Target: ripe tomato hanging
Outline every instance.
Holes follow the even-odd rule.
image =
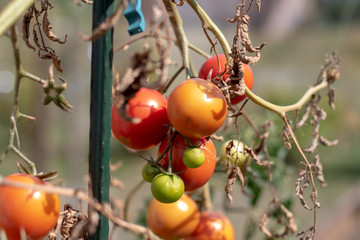
[[[235,238],[234,229],[232,224],[228,218],[222,214],[218,212],[202,212],[200,216],[200,222],[195,231],[188,237],[184,240],[220,240],[218,239],[227,240],[234,240]]]
[[[178,175],[183,179],[185,186],[185,191],[193,191],[199,188],[205,184],[211,177],[215,169],[216,161],[216,150],[214,145],[211,139],[207,141],[204,139],[188,139],[187,141],[190,141],[190,144],[199,146],[199,148],[203,150],[205,154],[205,160],[203,164],[199,167],[195,168],[190,168],[186,167],[183,161],[183,154],[187,147],[186,141],[184,137],[180,135],[177,135],[174,140],[172,148],[172,160],[173,166],[172,171],[175,173],[179,173]],[[169,163],[170,149],[163,157],[158,163],[163,166],[167,170]],[[158,156],[162,154],[170,143],[170,139],[167,138],[159,145]]]
[[[200,213],[195,201],[191,199],[187,194],[183,194],[181,198],[177,201],[173,203],[162,203],[153,198],[148,207],[146,217],[149,228],[156,234],[162,238],[167,239],[179,239],[184,238],[188,236],[193,233],[197,226],[199,222],[200,217]]]
[[[226,118],[227,110],[227,105],[225,97],[219,88],[211,82],[200,78],[196,78],[192,79],[189,79],[182,82],[175,87],[168,97],[167,110],[168,117],[171,124],[178,132],[185,136],[193,138],[200,138],[209,136],[217,131],[222,125]]]
[[[221,70],[220,73],[225,73],[221,79],[226,80],[231,75],[227,74],[228,70],[225,70],[227,61],[226,56],[223,54],[218,54],[219,63],[219,64],[218,65],[217,56],[213,56],[207,59],[200,69],[199,72],[199,78],[202,78],[207,79],[209,73],[212,67],[213,71],[211,75],[211,79],[215,78],[219,72],[219,68],[218,66],[220,63]],[[247,87],[251,90],[252,90],[253,86],[253,73],[249,65],[245,64],[243,64],[243,68],[244,80]],[[231,104],[235,105],[236,104],[240,102],[247,97],[246,96],[245,94],[243,95],[234,95],[230,96],[231,100]]]
[[[58,219],[60,211],[60,202],[58,194],[41,191],[28,188],[21,188],[2,185],[0,188],[0,225],[5,231],[9,240],[15,240],[20,239],[20,230],[23,229],[28,237],[32,239],[41,239],[47,235],[55,225]],[[18,173],[10,175],[5,178],[7,180],[30,184],[38,184],[46,186],[51,186],[51,185],[36,177],[31,175]]]
[[[115,137],[123,144],[129,148],[136,150],[146,150],[156,145],[165,138],[168,130],[166,126],[169,122],[167,117],[166,108],[166,99],[162,94],[155,90],[144,88],[140,88],[140,89],[133,98],[128,101],[126,108],[126,114],[138,122],[133,123],[123,118],[119,113],[117,106],[118,100],[116,100],[112,107],[111,124],[112,131]]]

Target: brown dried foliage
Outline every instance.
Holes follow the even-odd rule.
[[[54,34],[50,25],[50,21],[48,15],[48,11],[54,7],[46,0],[42,0],[39,7],[35,4],[32,5],[23,16],[22,25],[23,40],[27,46],[31,49],[35,51],[37,46],[38,54],[39,58],[51,60],[58,72],[63,72],[63,70],[60,57],[58,57],[54,49],[46,45],[44,34],[48,40],[52,42],[56,42],[60,44],[65,44],[67,39],[67,35],[66,34],[64,40],[62,40]],[[35,48],[30,42],[30,36],[31,38],[30,29],[31,25],[34,19],[35,20],[32,31],[33,38],[32,39],[36,46]],[[42,21],[38,20],[42,17]]]

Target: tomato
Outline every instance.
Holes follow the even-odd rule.
[[[205,154],[203,150],[199,148],[195,147],[190,147],[186,149],[185,150],[183,154],[183,162],[186,167],[191,168],[196,168],[201,166],[205,161]]]
[[[151,191],[155,199],[156,199],[160,202],[165,203],[172,203],[180,199],[184,192],[184,183],[182,179],[178,176],[173,174],[159,173],[161,174],[156,175],[152,181],[151,182]]]
[[[190,236],[185,239],[188,240],[220,240],[218,239],[225,240],[234,240],[235,238],[234,229],[232,224],[228,218],[222,214],[218,212],[202,212],[200,216],[200,222],[195,231]]]
[[[159,236],[164,239],[177,239],[184,238],[188,236],[193,233],[197,226],[199,222],[200,218],[200,213],[195,201],[191,199],[188,195],[184,194],[178,201],[168,204],[162,203],[153,198],[148,207],[146,217],[147,223],[149,227],[153,232]]]
[[[211,56],[213,57],[208,58],[205,62],[200,69],[198,77],[201,78],[207,79],[207,77],[212,67],[213,67],[213,71],[211,75],[211,79],[215,78],[218,73],[219,73],[218,62],[216,56]],[[243,68],[244,80],[247,87],[251,90],[252,90],[253,86],[253,73],[249,65],[245,64],[243,64]],[[221,73],[223,73],[225,69],[227,61],[226,56],[223,54],[218,54],[219,61],[221,68],[220,74]],[[235,105],[236,104],[240,102],[247,97],[246,96],[245,94],[243,95],[236,95],[238,96],[232,95],[230,96],[231,100],[231,104]],[[228,77],[229,79],[230,75],[225,73],[228,71],[226,71],[222,78],[225,81]]]
[[[180,176],[184,182],[185,186],[185,191],[193,191],[199,188],[205,184],[211,177],[215,169],[216,161],[216,150],[214,145],[211,139],[207,141],[202,138],[198,147],[204,151],[205,155],[205,161],[200,167],[196,168],[187,168],[184,163],[182,158],[185,150],[188,146],[184,137],[178,134],[175,138],[173,143],[172,150],[172,171]],[[158,163],[163,166],[167,170],[169,163],[170,149],[163,157]],[[166,138],[159,146],[158,155],[159,156],[163,153],[170,142],[170,138]],[[189,140],[193,146],[200,140],[198,139],[189,139]]]
[[[213,69],[211,76],[211,79],[214,79],[220,71],[220,74],[224,73],[222,77],[222,78],[224,81],[231,76],[228,73],[227,75],[228,70],[226,66],[227,60],[225,55],[223,54],[218,54],[218,58],[218,59],[217,59],[216,55],[211,57],[207,59],[203,65],[201,67],[199,71],[198,77],[200,78],[207,79],[209,73],[212,67]],[[218,60],[219,59],[220,66],[221,68],[219,72],[219,67]]]
[[[144,88],[140,88],[140,90],[136,93],[134,97],[129,100],[126,107],[126,114],[139,122],[132,123],[123,118],[119,113],[117,108],[118,98],[114,103],[112,107],[111,120],[111,126],[114,136],[123,144],[129,148],[136,150],[146,150],[156,145],[165,138],[168,130],[166,126],[169,122],[167,117],[166,108],[167,100],[162,94],[155,90]]]
[[[46,236],[52,229],[55,225],[59,216],[60,210],[60,200],[58,194],[41,191],[28,188],[19,188],[10,186],[0,185],[0,226],[2,226],[6,233],[9,240],[20,239],[20,229],[24,229],[28,237],[32,239],[40,239]],[[47,186],[51,186],[51,185],[36,177],[31,175],[18,173],[7,176],[4,180],[14,181],[29,184],[37,184]]]
[[[200,78],[195,78],[186,80],[177,85],[169,95],[167,105],[167,112],[170,123],[178,132],[185,136],[193,138],[200,138],[209,136],[217,131],[222,125],[226,118],[227,110],[227,105],[225,97],[219,88],[211,82]]]
[[[157,167],[147,163],[148,164],[145,164],[142,170],[142,176],[145,181],[150,182],[152,181],[155,176],[161,172]]]
[[[242,166],[245,162],[249,163],[251,160],[249,155],[245,150],[246,145],[242,142],[239,142],[238,140],[229,140],[225,142],[224,142],[221,147],[220,158],[220,162],[225,168],[227,165],[227,161],[228,163],[226,151],[228,144],[232,141],[232,146],[229,153],[230,155],[230,161],[232,165],[236,163],[237,163],[239,167],[243,167]]]

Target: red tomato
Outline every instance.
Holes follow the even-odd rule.
[[[216,132],[222,125],[226,118],[227,110],[227,105],[225,97],[219,88],[211,82],[200,78],[195,78],[186,80],[177,85],[168,97],[167,110],[168,117],[171,124],[178,132],[185,136],[193,138],[200,138],[208,136]]]
[[[218,62],[216,56],[213,56],[206,60],[206,61],[202,66],[200,69],[199,74],[199,78],[202,78],[207,79],[207,75],[208,75],[212,67],[213,67],[213,71],[211,75],[211,79],[215,78],[218,73],[219,73]],[[244,80],[247,87],[251,90],[252,90],[253,86],[253,73],[249,65],[245,64],[243,64],[243,66]],[[223,54],[218,54],[219,61],[221,68],[220,74],[221,73],[223,73],[227,62],[226,56]],[[236,104],[240,102],[247,97],[245,96],[247,95],[241,95],[239,96],[231,96],[231,104],[235,105]],[[225,73],[221,79],[226,80],[230,75]]]
[[[187,147],[184,137],[178,134],[175,138],[172,148],[172,160],[173,166],[172,171],[175,173],[179,173],[178,175],[183,179],[185,186],[185,191],[193,191],[199,188],[205,184],[211,177],[215,169],[216,161],[216,150],[212,140],[206,141],[202,138],[200,142],[198,139],[191,139],[191,144],[195,145],[198,140],[201,144],[200,149],[204,150],[205,156],[205,160],[203,164],[199,167],[195,168],[190,168],[186,167],[183,161],[183,154]],[[169,163],[170,149],[159,162],[166,170],[168,167]],[[170,142],[169,138],[167,138],[159,145],[158,156],[159,156],[163,153]]]
[[[173,203],[162,203],[153,198],[148,207],[146,217],[149,228],[156,234],[162,238],[169,240],[170,239],[177,239],[184,238],[188,236],[193,233],[197,226],[199,222],[200,217],[200,213],[198,208],[195,202],[187,195],[185,194],[177,201]]]
[[[162,94],[155,90],[145,88],[141,88],[132,99],[130,99],[126,107],[126,113],[128,116],[139,120],[139,123],[133,123],[124,119],[118,112],[117,106],[118,100],[113,104],[111,118],[111,127],[114,135],[121,143],[130,148],[136,150],[146,150],[160,143],[166,136],[168,129],[165,125],[169,123],[166,111],[166,99]]]
[[[40,239],[46,236],[56,224],[60,211],[60,202],[58,194],[50,193],[27,188],[20,188],[2,185],[0,188],[0,226],[2,226],[6,233],[9,240],[16,240],[20,239],[20,229],[24,229],[28,237],[32,239]],[[19,173],[17,174],[12,174],[4,179],[29,184],[37,184],[51,186],[51,185],[34,176]]]
[[[228,218],[222,214],[218,212],[202,212],[200,218],[200,222],[195,231],[190,236],[185,239],[187,240],[234,240],[234,229],[232,224]]]
[[[221,66],[220,73],[220,74],[224,73],[223,77],[222,78],[224,81],[231,75],[227,74],[228,70],[226,67],[227,60],[225,55],[223,54],[218,54],[218,59],[217,59],[216,55],[211,57],[207,59],[203,65],[201,67],[199,71],[198,77],[200,78],[207,79],[209,73],[212,67],[213,69],[211,76],[211,79],[214,79],[217,75],[219,72],[219,67],[218,60],[219,58],[220,68]]]

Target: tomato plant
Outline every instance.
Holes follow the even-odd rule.
[[[211,82],[200,78],[195,78],[186,80],[177,85],[169,95],[167,105],[167,112],[170,123],[178,132],[185,136],[195,138],[199,138],[208,136],[216,132],[222,125],[226,118],[227,110],[227,105],[225,97],[219,88]]]
[[[159,168],[157,168],[157,167],[147,163],[148,164],[145,164],[142,170],[142,176],[145,181],[150,182],[152,181],[155,176],[161,172]]]
[[[156,199],[160,202],[165,203],[171,203],[176,201],[180,199],[184,192],[184,183],[182,179],[178,176],[173,174],[159,173],[161,174],[156,175],[152,181],[151,182],[151,191],[155,199]]]
[[[203,150],[199,148],[195,147],[190,147],[186,149],[185,150],[183,154],[183,161],[186,167],[191,168],[196,168],[201,166],[205,161],[205,154]]]
[[[131,149],[140,150],[146,150],[156,145],[163,140],[166,135],[168,129],[165,125],[169,123],[167,116],[166,109],[166,99],[162,94],[157,91],[143,87],[136,93],[134,97],[129,100],[126,107],[126,115],[133,118],[135,122],[131,122],[120,115],[117,107],[118,99],[114,102],[112,107],[111,120],[111,126],[114,136],[123,144]]]
[[[32,239],[39,239],[46,236],[56,224],[60,210],[60,200],[58,194],[48,193],[41,191],[28,188],[20,188],[2,185],[0,188],[0,226],[2,226],[6,233],[9,240],[20,239],[20,229],[24,229],[28,237]],[[6,180],[29,184],[36,184],[48,186],[52,186],[51,185],[36,177],[31,175],[23,174],[11,174],[5,178]]]
[[[216,150],[214,145],[211,139],[207,140],[203,139],[202,138],[200,142],[199,139],[187,139],[182,136],[178,134],[175,138],[172,147],[172,171],[178,174],[183,180],[185,185],[185,191],[193,191],[199,188],[205,184],[211,177],[215,169],[216,161]],[[205,155],[205,161],[200,167],[196,168],[187,168],[183,161],[183,155],[185,150],[188,146],[188,141],[190,141],[192,146],[198,142],[200,149],[204,151]],[[168,168],[169,164],[170,151],[168,151],[159,162],[166,170]],[[166,138],[159,146],[158,155],[159,156],[164,152],[166,148],[170,143],[170,139]]]
[[[224,81],[230,77],[231,76],[227,73],[228,71],[226,65],[227,61],[226,56],[223,54],[218,54],[218,58],[215,56],[209,57],[201,67],[198,74],[199,78],[202,78],[207,79],[209,73],[212,68],[211,80],[212,79],[213,79],[219,74],[225,73],[221,77]],[[247,87],[251,90],[252,90],[253,86],[253,73],[249,65],[243,63],[243,68],[244,80]],[[231,97],[231,104],[235,105],[236,104],[240,102],[247,97],[245,96],[247,95],[235,95],[231,94],[230,99]],[[219,73],[219,71],[219,63],[220,64],[221,69]],[[218,59],[219,61],[218,65]]]
[[[188,240],[220,240],[218,239],[227,240],[234,240],[235,238],[234,229],[232,224],[230,220],[224,215],[218,212],[202,212],[200,216],[200,220],[199,224],[194,232],[190,236],[185,239]]]
[[[187,194],[183,194],[183,196],[177,201],[173,203],[168,204],[162,203],[154,199],[150,203],[148,207],[146,217],[147,223],[150,229],[156,234],[162,238],[167,239],[177,239],[184,238],[188,236],[193,233],[197,226],[199,222],[200,218],[200,213],[195,201],[190,198]]]
[[[220,163],[225,167],[227,166],[227,162],[228,162],[226,149],[227,149],[230,143],[231,143],[231,148],[227,151],[229,151],[230,158],[230,162],[232,165],[236,163],[240,168],[247,160],[247,164],[250,160],[250,157],[248,153],[245,152],[245,148],[246,146],[243,142],[236,140],[229,140],[225,142],[224,142],[221,147],[220,158]]]

